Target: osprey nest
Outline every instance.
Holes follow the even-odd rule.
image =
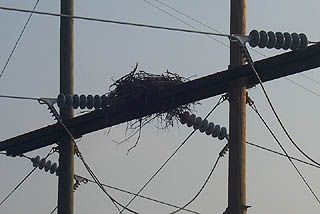
[[[142,70],[137,69],[138,65],[137,63],[133,71],[117,80],[110,86],[110,91],[107,95],[108,99],[108,104],[111,105],[114,103],[121,103],[126,104],[133,100],[138,106],[142,106],[146,104],[154,94],[160,91],[165,89],[169,89],[173,87],[189,80],[188,78],[180,77],[178,74],[169,72],[168,70],[163,74],[160,75],[148,73]],[[186,111],[190,112],[193,107],[195,103],[192,103],[172,108],[168,108],[169,110],[164,111],[145,116],[129,122],[127,124],[125,140],[118,142],[119,144],[128,140],[136,134],[139,134],[137,142],[139,140],[140,136],[141,129],[147,124],[155,120],[158,122],[158,128],[165,129],[172,126],[180,120],[179,115]],[[130,135],[127,135],[128,131]]]

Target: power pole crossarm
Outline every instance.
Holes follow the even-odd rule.
[[[99,110],[64,121],[75,137],[79,137],[85,134],[118,124],[150,114],[165,110],[182,105],[222,94],[228,92],[230,87],[229,83],[240,78],[246,78],[246,84],[252,86],[257,84],[258,80],[249,66],[244,65],[239,67],[231,68],[229,70],[223,71],[181,84],[169,90],[163,90],[153,97],[157,98],[150,101],[149,106],[140,106],[138,110],[134,101],[125,106],[116,104],[106,109]],[[255,62],[255,66],[263,82],[265,82],[301,72],[320,67],[320,45],[309,46],[305,51],[298,51],[290,52]],[[17,155],[56,143],[60,141],[62,137],[66,135],[65,131],[60,124],[54,124],[0,142],[0,151],[7,151],[7,155]],[[108,120],[105,118],[108,113]]]

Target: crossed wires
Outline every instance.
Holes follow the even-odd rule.
[[[224,156],[228,150],[228,142],[219,153],[219,154],[211,170],[204,183],[193,198],[183,206],[175,211],[168,214],[174,214],[182,210],[192,203],[200,194],[206,186],[212,175],[214,171],[215,170],[218,163],[221,158],[224,157]]]
[[[179,207],[179,206],[166,202],[156,199],[142,195],[139,195],[137,196],[141,198],[147,200],[164,205],[175,208],[179,208],[187,212],[196,214],[200,214],[202,213],[198,212],[188,209]],[[120,188],[105,184],[102,184],[102,186],[115,190],[119,192],[125,193],[131,195],[135,195],[135,193],[125,190]],[[86,183],[88,182],[96,184],[96,182],[87,178],[77,175],[75,175],[75,177],[79,177],[85,181],[84,183]],[[32,158],[23,154],[18,157],[28,158],[26,159],[32,160]],[[53,148],[50,153],[50,155],[46,156],[46,158],[45,159],[49,157],[52,153],[58,151],[54,148]],[[57,209],[58,207],[56,206],[50,213],[50,214],[54,213]],[[0,155],[6,155],[6,153],[2,152],[0,152]],[[28,175],[32,173],[35,170],[33,169]],[[6,197],[6,201],[7,199],[9,197]],[[23,179],[26,180],[26,179],[27,178]],[[12,194],[11,192],[10,196]],[[36,166],[35,169],[37,168]]]
[[[247,59],[247,61],[251,67],[259,81],[260,86],[261,86],[265,96],[276,118],[283,130],[291,142],[300,153],[301,153],[308,159],[314,163],[318,166],[320,166],[320,164],[307,155],[294,141],[286,129],[279,117],[273,106],[269,97],[255,68],[254,65],[253,61],[245,45],[241,43],[241,41],[237,41],[240,42],[242,47]],[[319,204],[320,202],[318,198],[312,189],[298,169],[293,162],[291,158],[285,150],[281,144],[275,137],[275,135],[271,132],[271,133],[276,140],[283,151],[296,170],[299,175],[302,179],[318,202]],[[153,0],[164,6],[200,24],[211,29],[216,30],[205,24],[195,19],[164,3],[159,0]],[[300,84],[286,77],[287,80],[304,89],[319,97],[320,97],[320,95],[307,88]],[[311,80],[320,85],[320,82],[315,80],[312,78],[302,74],[307,79]],[[159,8],[146,0],[142,0],[145,2],[154,7],[159,9]],[[264,121],[259,113],[256,108],[255,106],[254,108],[256,112],[263,121]],[[265,55],[259,52],[254,50],[257,53],[265,56]],[[268,130],[270,131],[272,130],[267,126]],[[176,17],[174,16],[170,15],[174,18]],[[168,14],[167,10],[165,13]],[[263,124],[267,125],[265,122]],[[252,144],[247,142],[247,143],[252,145]],[[175,19],[179,20],[178,18]],[[161,11],[163,11],[162,8]],[[185,21],[182,22],[185,23]]]
[[[75,152],[76,154],[82,162],[88,172],[93,179],[101,190],[102,190],[111,201],[117,209],[119,212],[120,210],[119,206],[128,211],[132,213],[139,214],[139,213],[135,211],[125,207],[115,199],[109,194],[101,183],[98,178],[95,174],[91,169],[85,160],[77,145],[76,141],[75,141],[73,136],[69,129],[67,127],[62,120],[59,114],[51,104],[49,103],[44,99],[40,99],[38,100],[40,104],[46,104],[53,115],[53,116],[61,125],[65,130],[68,136],[69,136],[73,143],[75,148]]]
[[[307,181],[294,163],[292,157],[290,157],[285,149],[282,145],[279,140],[275,135],[269,126],[259,112],[256,106],[252,100],[250,100],[249,103],[249,105],[259,117],[265,126],[268,130],[269,132],[275,140],[281,149],[285,154],[285,155],[288,159],[298,174],[310,191],[319,204],[320,204],[320,200],[319,199],[311,187],[308,183]]]
[[[29,177],[37,168],[38,167],[34,167],[24,178],[20,181],[8,195],[0,202],[0,206],[14,193]],[[48,153],[44,159],[46,159],[54,153],[56,151],[53,149],[51,149]],[[22,155],[20,156],[28,158],[26,156]]]
[[[0,74],[0,78],[1,78],[7,67],[14,52],[17,46],[20,41],[20,39],[21,39],[24,32],[32,16],[40,0],[37,0],[31,12],[30,13],[28,18],[18,38],[13,47],[5,64]]]
[[[246,56],[248,64],[252,69],[257,78],[265,96],[270,107],[273,113],[281,127],[290,141],[300,153],[312,162],[320,166],[320,163],[314,160],[303,151],[294,141],[286,129],[280,118],[275,109],[266,90],[258,73],[255,68],[254,63],[245,45],[242,45],[243,51]]]
[[[191,16],[167,4],[159,0],[152,0],[156,2],[157,2],[163,6],[170,9],[179,14],[203,26],[218,33],[222,33],[221,32],[210,26]],[[191,24],[183,20],[163,9],[154,4],[147,0],[141,0],[143,1],[155,8],[170,16],[179,21],[196,30],[200,30]],[[320,97],[320,94],[310,89],[287,77],[283,77],[287,80],[297,86],[305,90],[318,97]],[[319,85],[320,85],[320,81],[318,81],[313,78],[312,78],[305,74],[301,73],[298,73],[305,78],[310,80]],[[209,35],[207,35],[209,38],[214,40],[226,47],[229,48],[229,45]],[[267,55],[257,50],[250,47],[249,47],[251,50],[258,54],[262,56],[267,57]]]
[[[176,155],[176,154],[182,147],[190,138],[196,131],[197,130],[193,130],[185,139],[176,149],[167,159],[161,166],[150,178],[140,189],[125,206],[126,207],[122,209],[119,214],[123,213],[123,212],[136,198],[146,187],[157,175],[171,159],[172,157]],[[204,119],[207,119],[213,112],[218,106],[226,100],[226,98],[225,96],[221,96],[217,103],[210,111],[206,116]]]

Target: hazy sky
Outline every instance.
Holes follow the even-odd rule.
[[[228,65],[229,49],[207,36],[75,20],[75,70],[75,94],[102,94],[108,91],[113,79],[117,79],[131,71],[135,64],[139,62],[139,68],[151,73],[160,74],[168,70],[185,77],[199,78],[226,69]],[[126,151],[135,143],[135,139],[118,146],[112,140],[121,141],[124,137],[125,125],[113,127],[109,135],[103,130],[84,136],[78,144],[84,156],[93,170],[103,183],[135,192],[142,186],[192,130],[185,126],[173,127],[166,131],[156,129],[158,124],[154,123],[143,129],[141,139],[137,147],[126,157]],[[34,14],[7,68],[0,80],[0,94],[37,97],[56,97],[59,92],[59,18],[38,15]],[[320,206],[300,179],[287,159],[247,146],[247,204],[252,206],[248,212],[261,214],[278,213],[319,213]],[[202,185],[219,153],[225,143],[197,132],[142,193],[145,195],[181,206],[191,199]],[[265,85],[274,105],[291,135],[306,153],[320,162],[320,148],[318,140],[319,118],[319,97],[285,79],[271,81]],[[319,1],[313,0],[301,1],[281,0],[257,1],[247,0],[247,31],[258,30],[306,33],[311,41],[318,41],[320,36],[317,19],[320,20]],[[86,1],[78,0],[75,4],[75,14],[85,16],[190,29],[190,27],[141,0]],[[0,213],[30,213],[43,214],[50,213],[57,203],[57,177],[37,169],[26,181],[0,208]],[[46,107],[32,101],[0,99],[0,141],[54,123]],[[229,34],[229,1],[162,0],[162,1],[221,32]],[[202,193],[188,208],[203,213],[222,213],[227,206],[228,155],[219,162],[211,180]],[[96,185],[90,183],[81,185],[75,193],[75,213],[117,213],[115,207]],[[0,10],[0,67],[1,70],[29,14],[4,11]],[[0,187],[0,201],[4,198],[33,167],[31,161],[21,158],[13,158],[0,155],[1,182]],[[247,91],[290,155],[302,158],[285,136],[276,122],[272,113],[259,86]],[[247,140],[254,143],[280,151],[277,145],[254,112],[248,106],[247,119]],[[166,214],[175,209],[140,199],[136,199],[130,207],[141,213]],[[316,194],[320,196],[319,169],[297,163],[297,165],[312,187]],[[224,102],[208,120],[228,127],[228,103]],[[318,84],[298,74],[289,78],[315,92],[320,93]],[[31,9],[36,1],[1,0],[0,5],[4,6]],[[60,1],[48,1],[40,0],[37,10],[59,13]],[[196,107],[197,115],[204,117],[217,101],[219,97],[201,101],[202,105]],[[212,31],[183,16],[159,4],[153,0],[148,0],[157,6],[201,30]],[[120,202],[125,204],[132,197],[119,192],[107,190]],[[75,173],[90,178],[79,160],[75,157]],[[48,147],[26,154],[32,157],[39,155],[43,158],[52,147]],[[320,81],[319,68],[304,73],[315,80]],[[256,49],[264,55],[271,56],[282,53],[283,51]],[[258,60],[264,57],[251,50],[253,59]],[[54,154],[48,159],[58,161],[58,155]],[[227,38],[218,38],[221,42],[228,44]]]

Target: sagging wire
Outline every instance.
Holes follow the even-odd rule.
[[[173,212],[172,212],[168,214],[173,214],[177,213],[185,208],[189,205],[194,201],[195,201],[200,194],[206,186],[208,182],[212,176],[213,173],[216,168],[217,165],[220,159],[220,158],[224,157],[224,156],[228,150],[229,144],[228,146],[228,142],[219,153],[219,154],[209,174],[204,183],[194,197],[188,202],[180,208]]]
[[[234,36],[233,39],[237,40],[241,45],[241,47],[246,58],[246,60],[254,72],[254,73],[257,78],[269,105],[272,111],[281,127],[284,132],[296,149],[304,156],[312,162],[320,166],[320,163],[316,161],[306,154],[294,141],[288,132],[281,120],[273,105],[269,96],[266,90],[258,73],[255,68],[254,63],[252,59],[248,50],[245,45],[246,41],[246,37],[244,38],[240,36]]]
[[[179,206],[171,204],[171,203],[161,201],[156,199],[141,195],[137,195],[138,197],[161,204],[171,207],[176,208],[180,208]],[[135,193],[125,190],[112,186],[104,184],[101,184],[104,186],[111,189],[116,190],[120,192],[127,193],[125,194],[135,195]],[[86,182],[95,183],[95,181],[89,179],[78,175],[74,175],[85,180]],[[191,210],[187,209],[183,209],[184,211],[196,214],[200,214],[201,213]]]
[[[271,129],[262,116],[259,112],[253,101],[250,99],[248,103],[249,105],[259,117],[265,126],[268,130],[269,132],[273,137],[281,149],[285,154],[285,155],[288,159],[296,171],[307,187],[319,204],[320,204],[320,201],[318,197],[315,193],[302,174],[295,164],[292,159],[288,154],[284,147],[282,145],[279,140],[275,135]]]
[[[285,154],[281,153],[271,149],[264,147],[260,145],[255,144],[251,142],[246,141],[246,145],[247,144],[251,146],[255,147],[262,150],[268,151],[268,152],[276,154],[280,156],[287,157]],[[309,162],[307,162],[303,160],[290,156],[291,159],[297,161],[306,165],[307,165],[320,169],[320,166],[314,164]]]
[[[91,169],[85,160],[77,145],[76,141],[75,141],[73,136],[69,129],[66,126],[62,120],[59,114],[56,110],[53,105],[56,101],[56,99],[44,99],[42,98],[38,100],[40,104],[46,104],[48,107],[48,109],[52,115],[61,125],[69,136],[73,143],[75,148],[75,152],[76,154],[82,162],[86,169],[90,175],[94,180],[100,189],[104,192],[114,205],[117,209],[119,212],[120,210],[119,206],[124,209],[132,213],[139,214],[139,213],[126,207],[120,203],[109,194],[102,185],[101,183],[95,174]]]
[[[31,175],[37,168],[38,167],[34,167],[24,178],[20,181],[8,195],[0,202],[0,206],[14,193],[26,180],[27,178],[31,176]],[[46,159],[51,155],[53,154],[53,149],[51,149],[48,153],[45,158]],[[21,156],[24,157],[28,157],[26,156]]]
[[[20,41],[25,30],[33,14],[33,13],[35,10],[40,0],[37,0],[24,26],[22,29],[22,30],[10,53],[8,58],[0,74],[0,78],[1,78],[7,67],[10,61],[17,46]]]
[[[167,159],[161,166],[150,178],[140,189],[125,206],[126,209],[146,187],[156,176],[164,167],[171,159],[182,147],[196,131],[195,128],[185,139],[175,150]],[[218,106],[226,100],[227,100],[227,98],[224,94],[223,96],[221,96],[217,103],[210,111],[206,116],[204,119],[207,119]],[[123,212],[125,209],[122,209],[119,214],[123,213]]]

